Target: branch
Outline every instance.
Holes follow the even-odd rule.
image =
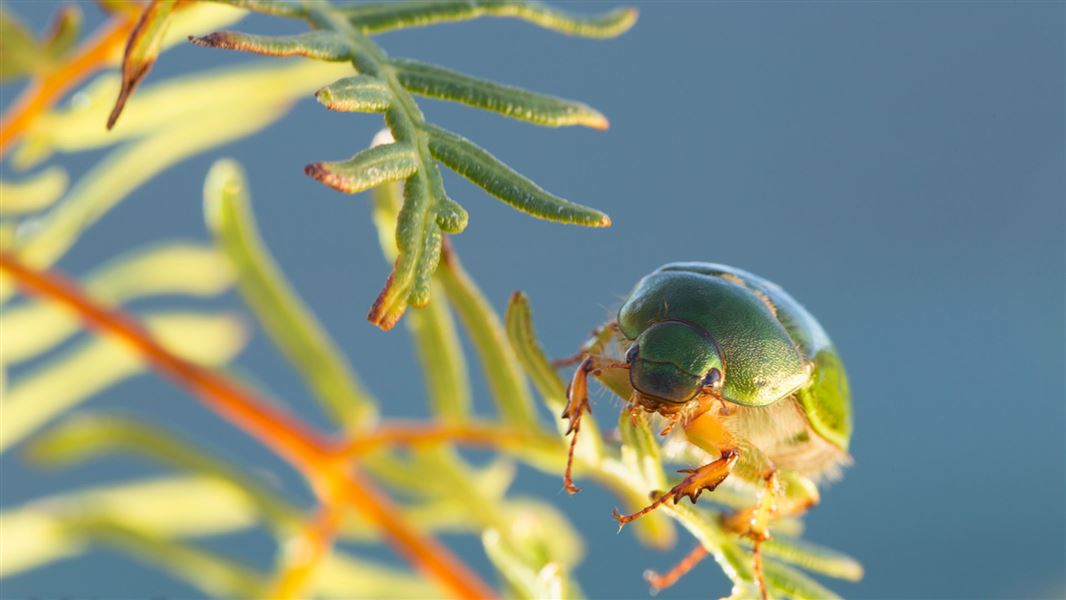
[[[393,503],[354,468],[334,459],[327,441],[293,416],[259,400],[251,390],[221,375],[172,354],[149,336],[139,323],[123,313],[102,307],[86,296],[71,282],[53,273],[33,271],[8,253],[0,253],[0,270],[10,276],[28,292],[53,300],[74,312],[91,328],[129,344],[157,370],[194,394],[211,409],[291,463],[305,476],[323,504],[338,498],[352,507],[370,522],[381,528],[397,551],[445,588],[461,598],[486,598],[495,596],[495,592],[435,539],[423,536],[406,524]]]

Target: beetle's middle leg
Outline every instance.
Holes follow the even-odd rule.
[[[613,320],[600,326],[593,330],[590,339],[583,343],[579,351],[575,354],[570,356],[552,360],[551,365],[556,368],[564,368],[578,363],[588,356],[602,354],[619,330],[617,322]]]
[[[588,399],[588,374],[599,375],[604,369],[621,368],[629,369],[629,365],[602,356],[590,355],[584,358],[574,373],[567,389],[568,402],[561,416],[569,421],[569,426],[565,434],[571,436],[564,478],[564,486],[569,494],[576,494],[580,489],[573,484],[572,477],[572,465],[582,417],[585,412],[590,410]]]

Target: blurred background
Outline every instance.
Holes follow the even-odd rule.
[[[541,129],[471,109],[424,101],[430,120],[470,137],[553,193],[608,211],[615,224],[608,230],[586,230],[532,220],[446,172],[446,188],[471,211],[470,228],[454,240],[468,270],[500,311],[515,288],[530,294],[543,343],[555,355],[569,354],[609,315],[641,275],[670,260],[703,260],[734,264],[782,284],[820,319],[842,352],[851,379],[855,411],[854,464],[809,515],[806,539],[856,555],[867,569],[861,584],[829,583],[844,596],[862,598],[1048,598],[1066,595],[1066,180],[1066,5],[1060,2],[730,3],[641,2],[638,26],[616,41],[573,40],[509,20],[486,20],[385,34],[378,39],[391,55],[427,60],[479,76],[588,102],[611,118],[610,131]],[[345,158],[366,145],[382,124],[378,116],[329,113],[309,97],[264,133],[184,162],[146,185],[94,228],[59,268],[79,274],[124,250],[155,239],[205,238],[200,194],[207,167],[222,155],[240,159],[250,178],[255,210],[270,249],[393,417],[425,416],[424,394],[409,339],[400,329],[387,334],[366,323],[365,313],[387,275],[364,196],[343,196],[302,175],[304,163]],[[644,551],[609,515],[615,500],[592,486],[569,498],[557,479],[524,469],[516,491],[555,500],[586,536],[587,556],[576,574],[590,598],[645,598],[644,568],[666,569],[694,545],[684,534],[672,553]],[[196,595],[191,588],[107,550],[3,581],[0,594],[5,598],[116,597],[182,598]],[[278,485],[299,487],[299,478],[252,441],[207,413],[181,391],[148,375],[124,384],[91,404],[144,416],[205,441],[236,459],[286,476]],[[143,461],[116,458],[57,473],[30,470],[13,451],[1,461],[3,507],[58,490],[149,470]],[[317,419],[299,381],[261,334],[237,363],[288,401]],[[148,81],[249,57],[183,45],[163,55]],[[715,597],[729,588],[710,560],[661,597]],[[217,546],[267,568],[274,550],[263,533],[222,538]],[[4,0],[4,5],[40,31],[59,3]],[[240,29],[265,33],[295,30],[296,25],[252,16]],[[455,547],[477,567],[489,569],[476,538],[462,538]],[[62,158],[74,179],[100,156],[89,153]],[[479,407],[489,408],[483,383],[474,377]],[[606,9],[607,2],[572,5],[574,11]],[[99,11],[86,2],[88,26],[99,21]],[[601,400],[597,413],[613,412],[615,404]],[[19,90],[3,87],[5,107]]]

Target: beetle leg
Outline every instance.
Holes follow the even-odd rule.
[[[663,575],[651,570],[644,571],[644,578],[649,584],[651,588],[651,593],[655,594],[662,590],[672,586],[682,577],[703,560],[708,554],[706,549],[702,544],[698,545],[677,564]]]
[[[688,497],[693,504],[704,490],[712,491],[725,480],[738,460],[740,455],[737,450],[724,450],[719,459],[695,469],[685,469],[678,472],[690,474],[680,483],[664,494],[660,495],[648,506],[634,513],[624,516],[615,509],[612,514],[622,526],[652,511],[672,499],[675,504],[684,496]]]
[[[588,377],[590,373],[597,375],[604,369],[613,368],[628,368],[627,364],[617,362],[597,356],[586,356],[574,373],[567,389],[567,395],[568,401],[561,417],[569,420],[569,426],[565,435],[571,435],[564,478],[564,485],[568,493],[572,495],[581,490],[573,484],[571,473],[575,450],[583,414],[590,411],[590,406],[588,400]]]
[[[556,368],[564,368],[578,363],[588,356],[601,354],[619,329],[616,321],[610,321],[593,330],[591,338],[584,343],[578,353],[567,357],[552,360],[551,365]]]

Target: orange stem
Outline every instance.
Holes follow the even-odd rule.
[[[96,35],[81,46],[75,54],[62,64],[32,80],[19,97],[0,118],[0,158],[4,155],[13,143],[26,132],[32,123],[39,115],[57,102],[66,92],[103,66],[116,50],[124,46],[139,16],[126,11],[113,17],[101,26]]]
[[[125,314],[98,305],[71,282],[56,274],[30,269],[10,254],[0,253],[0,270],[14,278],[26,291],[56,302],[74,312],[91,328],[126,343],[158,371],[189,390],[210,408],[287,460],[305,475],[325,505],[338,497],[383,530],[395,549],[416,567],[461,598],[494,598],[496,593],[435,539],[422,535],[408,526],[390,500],[352,467],[335,459],[330,446],[322,437],[293,416],[258,399],[251,390],[219,374],[174,355],[150,337],[140,324]]]
[[[353,438],[342,443],[334,452],[336,457],[342,460],[351,460],[385,446],[400,445],[410,446],[436,444],[447,442],[469,445],[499,447],[519,442],[527,437],[523,432],[493,425],[418,423],[391,423],[360,434]]]

